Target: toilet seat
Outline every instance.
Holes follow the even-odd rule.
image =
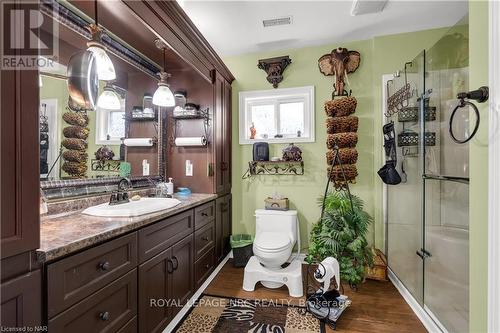
[[[255,247],[263,252],[269,252],[267,253],[276,252],[280,252],[289,248],[291,244],[291,240],[289,236],[285,234],[281,233],[273,232],[264,232],[257,235],[254,242]]]

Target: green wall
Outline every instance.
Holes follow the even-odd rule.
[[[349,75],[350,88],[359,102],[355,115],[360,118],[359,137],[357,148],[359,154],[357,183],[351,186],[352,192],[365,200],[366,210],[376,219],[367,240],[383,249],[383,230],[381,204],[382,200],[382,184],[376,176],[376,171],[381,165],[382,150],[381,135],[381,75],[391,73],[402,67],[405,61],[409,61],[424,48],[432,45],[442,36],[447,29],[437,29],[418,32],[379,37],[367,40],[290,50],[245,55],[225,58],[224,61],[236,78],[233,84],[232,106],[233,112],[233,191],[233,231],[254,234],[254,209],[263,207],[265,198],[277,191],[290,199],[291,206],[299,211],[301,224],[301,237],[302,249],[307,248],[309,232],[313,223],[319,219],[320,211],[317,200],[323,194],[326,183],[326,130],[323,103],[331,98],[333,78],[325,76],[319,72],[317,62],[320,56],[339,46],[359,51],[362,57],[360,66],[356,72]],[[239,145],[238,140],[239,104],[238,92],[250,90],[273,89],[266,79],[266,74],[256,66],[259,59],[288,54],[293,61],[286,70],[280,88],[315,85],[316,131],[316,142],[297,144],[303,151],[305,174],[301,176],[256,176],[249,180],[242,180],[241,177],[248,168],[248,163],[252,158],[252,145]],[[270,144],[270,156],[280,156],[284,144]]]
[[[469,305],[470,311],[470,332],[487,332],[488,264],[488,115],[488,103],[479,104],[481,115],[480,127],[476,137],[470,142],[470,185],[469,200],[470,204],[469,235],[469,241],[470,273],[469,277],[470,293]],[[470,88],[475,89],[484,85],[488,85],[488,3],[484,1],[469,1],[469,37]]]

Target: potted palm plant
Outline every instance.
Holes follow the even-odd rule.
[[[311,231],[309,249],[306,259],[309,263],[318,262],[330,256],[334,257],[339,261],[341,276],[341,280],[348,282],[351,288],[355,288],[364,280],[367,266],[371,266],[373,262],[373,254],[368,245],[366,238],[369,226],[373,220],[371,216],[363,210],[364,203],[359,197],[351,195],[348,192],[331,190],[327,193],[325,198],[321,197],[319,200],[322,205],[324,199],[324,213],[322,217],[313,227]]]

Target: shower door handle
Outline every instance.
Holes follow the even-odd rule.
[[[424,259],[432,257],[431,253],[422,248],[422,249],[416,251],[416,254],[422,259]]]

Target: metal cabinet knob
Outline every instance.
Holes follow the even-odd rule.
[[[210,266],[210,264],[206,264],[205,267],[207,270]]]
[[[209,237],[207,236],[203,236],[201,239],[204,241],[208,241],[209,239]]]
[[[209,215],[207,213],[203,212],[202,211],[201,216],[207,217]]]
[[[110,266],[110,263],[107,261],[99,263],[98,268],[103,271],[105,271],[109,270]]]
[[[105,321],[109,320],[110,316],[110,313],[106,311],[107,312],[102,312],[99,314],[99,318],[103,321]]]

